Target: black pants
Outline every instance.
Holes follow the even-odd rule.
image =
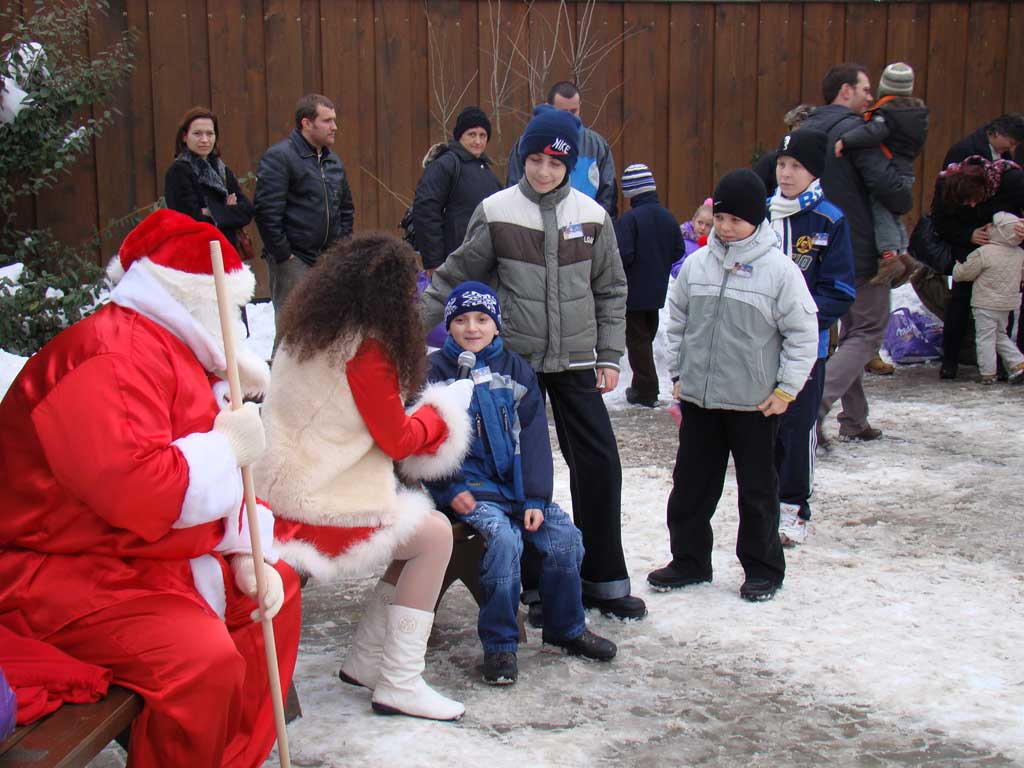
[[[953,281],[950,297],[944,312],[942,366],[955,371],[959,364],[965,340],[965,336],[969,335],[970,343],[973,344],[973,321],[971,313],[971,299],[973,282],[961,282]]]
[[[659,310],[637,310],[626,312],[626,344],[628,360],[632,371],[631,387],[638,398],[653,400],[658,399],[659,385],[652,347],[659,325]]]
[[[555,373],[538,373],[539,384],[551,403],[559,445],[569,469],[573,519],[582,534],[585,553],[581,569],[584,594],[598,599],[613,599],[631,594],[621,541],[621,468],[616,440],[602,396],[596,387],[596,375],[593,369]],[[539,560],[535,550],[526,546],[522,562],[523,599],[531,603],[539,582]]]
[[[674,566],[687,575],[711,578],[713,537],[711,522],[723,489],[729,454],[733,456],[737,477],[739,520],[736,553],[748,578],[764,578],[781,585],[785,574],[785,560],[778,533],[779,509],[774,453],[779,417],[766,417],[757,411],[749,412],[705,409],[683,401],[679,446],[673,477],[673,488],[668,501],[667,518]]]
[[[816,439],[816,422],[824,388],[826,360],[818,359],[807,381],[796,398],[781,417],[776,444],[775,462],[779,479],[779,502],[800,506],[799,517],[808,520],[812,517],[809,500],[812,491]]]

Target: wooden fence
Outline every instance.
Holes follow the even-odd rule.
[[[774,146],[784,130],[782,114],[800,101],[820,103],[820,78],[831,64],[850,59],[867,65],[875,82],[886,62],[903,59],[916,69],[916,92],[931,106],[931,133],[919,169],[918,204],[929,202],[931,181],[948,146],[999,113],[1024,110],[1024,2],[601,2],[592,6],[582,2],[466,0],[111,0],[110,14],[97,18],[86,45],[95,52],[131,27],[138,31],[134,74],[115,102],[124,114],[60,187],[40,195],[18,223],[50,226],[70,242],[161,196],[178,117],[192,105],[209,105],[219,116],[224,157],[239,176],[254,169],[265,148],[289,132],[298,95],[320,91],[336,101],[340,131],[335,147],[348,168],[354,195],[357,228],[395,228],[419,178],[421,157],[429,144],[442,138],[439,101],[447,98],[449,110],[474,103],[499,116],[488,152],[501,167],[530,110],[529,69],[552,57],[545,81],[573,78],[568,57],[560,53],[589,41],[591,74],[583,89],[582,119],[611,141],[619,172],[629,162],[647,162],[655,175],[663,200],[680,218],[687,217],[724,171],[750,163],[755,153]]]

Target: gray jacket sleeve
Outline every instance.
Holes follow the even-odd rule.
[[[679,365],[679,354],[682,342],[688,322],[689,289],[688,278],[690,259],[686,259],[683,264],[674,283],[668,292],[669,322],[666,328],[667,352],[671,367],[670,374],[673,381],[677,380],[681,373]]]
[[[844,144],[844,149],[860,149],[868,147],[876,147],[887,139],[890,134],[890,129],[883,116],[879,113],[873,116],[871,120],[846,132],[840,137]]]
[[[786,265],[786,275],[776,303],[777,326],[783,339],[777,381],[777,387],[795,398],[803,387],[817,359],[819,334],[817,318],[817,308],[800,270],[795,263],[789,261]]]
[[[444,319],[444,304],[452,290],[461,283],[470,280],[492,283],[496,264],[496,258],[490,236],[490,229],[481,203],[477,207],[471,217],[463,243],[433,272],[431,282],[422,296],[422,310],[421,315],[426,333]]]
[[[625,347],[625,323],[627,284],[619,253],[613,224],[610,217],[606,212],[604,223],[595,245],[591,276],[591,288],[594,298],[597,332],[596,353],[597,359],[596,366],[617,368]]]
[[[851,150],[849,157],[864,183],[869,193],[895,215],[902,215],[910,211],[913,206],[912,188],[903,182],[895,168],[878,146],[857,150]]]

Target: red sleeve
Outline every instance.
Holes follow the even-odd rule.
[[[356,354],[347,364],[346,375],[356,405],[371,435],[379,447],[396,461],[413,454],[434,454],[448,437],[447,425],[432,406],[421,407],[411,415],[406,414],[401,397],[397,371],[382,344],[375,339],[367,339],[360,346]]]

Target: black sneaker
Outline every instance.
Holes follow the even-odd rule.
[[[740,590],[740,596],[745,600],[752,602],[760,602],[769,600],[773,598],[781,585],[767,579],[759,578],[748,578],[742,584]]]
[[[511,685],[517,681],[518,674],[517,657],[515,652],[498,652],[490,653],[484,652],[484,663],[483,680],[490,685]]]
[[[631,620],[639,620],[647,615],[647,609],[643,599],[630,595],[618,598],[606,599],[599,599],[583,594],[582,601],[584,608],[593,609],[598,609],[603,615],[615,618]]]
[[[628,403],[639,405],[651,408],[657,407],[659,403],[657,396],[650,397],[652,396],[645,397],[636,392],[632,387],[627,387],[625,391],[625,396]]]
[[[565,654],[573,656],[582,656],[589,659],[601,661],[609,661],[614,658],[617,652],[617,646],[612,642],[599,636],[585,628],[583,633],[577,637],[567,640],[554,640],[543,638],[545,644],[560,647]]]
[[[530,626],[536,629],[541,629],[543,626],[543,604],[539,602],[528,604],[528,615],[527,619]]]
[[[647,578],[648,582],[653,589],[660,592],[665,592],[693,585],[710,582],[712,578],[710,574],[704,575],[687,573],[677,568],[671,561],[668,565],[650,572]]]

